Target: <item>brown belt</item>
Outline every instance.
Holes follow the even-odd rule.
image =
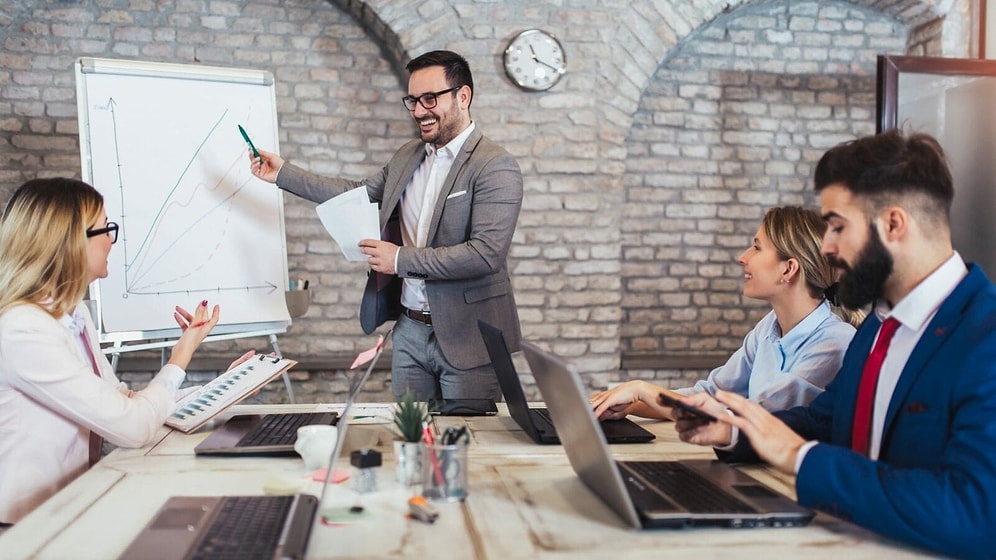
[[[423,323],[427,325],[432,325],[431,314],[427,312],[418,311],[406,308],[403,308],[403,313],[408,317],[419,322]]]

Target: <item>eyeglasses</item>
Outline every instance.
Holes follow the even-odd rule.
[[[438,100],[438,96],[448,93],[455,92],[464,86],[457,86],[455,87],[435,92],[433,92],[424,94],[418,97],[410,96],[411,95],[402,97],[402,102],[409,111],[415,110],[417,103],[421,104],[425,109],[433,109],[437,104]]]
[[[89,228],[86,232],[86,237],[90,238],[106,234],[110,235],[112,239],[112,244],[116,243],[118,237],[119,225],[114,222],[107,222],[106,227],[90,230]]]

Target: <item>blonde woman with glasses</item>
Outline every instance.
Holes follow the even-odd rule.
[[[120,447],[148,446],[172,410],[192,354],[219,320],[218,305],[209,312],[207,301],[201,302],[192,314],[177,306],[173,315],[182,332],[168,362],[143,390],[131,391],[118,380],[99,347],[93,320],[82,301],[89,283],[108,275],[107,257],[118,236],[119,225],[107,220],[101,195],[89,184],[69,178],[34,179],[21,186],[11,197],[0,221],[0,526],[15,523],[86,470],[98,459],[102,437]]]
[[[795,207],[779,207],[767,212],[749,247],[739,256],[738,261],[743,267],[743,293],[746,297],[767,301],[773,307],[745,337],[742,345],[726,362],[692,387],[673,390],[685,395],[704,391],[714,395],[717,389],[737,393],[773,411],[807,404],[821,392],[837,373],[848,345],[863,317],[863,313],[834,306],[837,274],[821,252],[821,243],[826,224],[816,211]],[[630,414],[652,418],[671,419],[671,407],[658,403],[658,395],[666,389],[642,380],[633,380],[593,395],[590,400],[599,419],[618,419]]]

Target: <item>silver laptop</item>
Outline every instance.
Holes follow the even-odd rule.
[[[538,444],[561,444],[553,422],[546,408],[530,407],[501,330],[483,321],[478,321],[479,328],[507,405],[510,415],[523,430],[528,435]],[[629,443],[644,443],[652,441],[656,436],[629,419],[599,421],[599,426],[610,444]]]
[[[814,513],[727,464],[713,460],[654,461],[615,461],[599,428],[578,370],[560,357],[524,341],[522,346],[544,400],[552,415],[572,467],[584,483],[628,524],[635,528],[675,528],[695,526],[750,527],[772,526],[776,527],[805,525],[813,518]]]
[[[331,483],[336,460],[342,448],[351,408],[391,335],[389,330],[366,370],[353,378],[338,428],[339,434],[319,497],[308,494],[273,496],[174,496],[169,498],[121,556],[120,560],[144,560],[150,558],[168,560],[237,558],[241,560],[262,559],[301,559],[305,557],[310,536],[320,504]]]
[[[326,411],[324,412],[310,412],[259,414],[235,414],[194,448],[195,455],[294,455],[298,427],[315,424],[336,425],[339,417],[336,412]],[[378,351],[368,364],[364,375],[368,376],[377,363],[382,352]],[[349,391],[357,390],[362,384],[353,383]],[[386,342],[386,338],[382,343],[381,351]]]

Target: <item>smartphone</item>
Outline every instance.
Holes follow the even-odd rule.
[[[498,411],[495,401],[492,399],[443,399],[429,402],[429,412],[434,415],[449,416],[483,416],[496,415]]]
[[[680,409],[681,410],[708,422],[714,422],[718,420],[712,415],[700,409],[688,405],[666,393],[660,393],[658,397],[658,402],[662,405]]]

